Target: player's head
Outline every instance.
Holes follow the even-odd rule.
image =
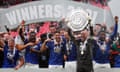
[[[14,39],[13,38],[9,38],[8,41],[8,47],[13,49],[15,45]]]
[[[36,33],[34,32],[30,32],[29,42],[30,41],[31,42],[35,42],[36,40]]]
[[[41,41],[44,42],[47,38],[47,34],[45,33],[46,34],[42,34],[40,37]]]
[[[58,42],[60,42],[61,38],[60,33],[59,31],[56,31],[54,35],[55,40]]]
[[[55,26],[51,25],[50,28],[50,32],[54,34],[56,31],[56,30]]]
[[[61,28],[60,31],[60,35],[63,36],[64,36],[65,31],[66,32],[64,28]]]
[[[11,36],[7,33],[5,33],[4,36],[4,40],[7,41],[10,37]]]
[[[105,31],[100,31],[99,34],[99,40],[104,41],[106,39],[106,35]]]
[[[69,39],[70,37],[68,33],[69,32],[64,32],[64,35],[65,39]]]
[[[81,41],[85,41],[87,38],[89,34],[89,31],[86,29],[85,29],[81,31],[80,34],[81,35],[80,39]]]

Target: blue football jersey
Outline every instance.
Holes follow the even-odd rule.
[[[38,54],[30,51],[30,48],[35,48],[33,49],[39,50],[39,47],[36,45],[32,47],[30,46],[27,47],[25,53],[25,62],[28,63],[34,64],[38,64],[38,60],[39,58]]]
[[[77,49],[75,44],[71,41],[67,42],[69,43],[66,42],[66,49],[67,61],[76,61],[77,55],[77,50],[75,49]]]
[[[63,56],[65,53],[65,51],[66,47],[64,42],[63,42],[59,44],[55,45],[54,41],[51,41],[47,43],[47,47],[48,47],[50,51],[49,64],[50,65],[63,65],[63,60],[64,60]]]
[[[6,44],[4,47],[4,57],[3,66],[1,67],[6,68],[14,68],[17,64],[17,62],[19,58],[19,51],[15,49],[11,51],[10,49],[9,51],[9,48]]]

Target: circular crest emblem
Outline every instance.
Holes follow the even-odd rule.
[[[73,10],[69,13],[68,14],[66,20],[67,18],[67,22],[68,20],[67,26],[73,30],[71,31],[80,31],[84,29],[87,25],[88,23],[88,17],[89,19],[88,13],[83,10]]]

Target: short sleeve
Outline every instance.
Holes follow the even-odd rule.
[[[40,50],[40,46],[36,45],[32,47],[32,48],[36,50]]]

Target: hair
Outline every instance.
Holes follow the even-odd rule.
[[[60,31],[58,30],[54,33],[60,33]]]
[[[36,34],[33,30],[31,33],[30,31],[30,36],[34,34],[35,36]]]
[[[102,27],[102,25],[100,24],[94,24],[99,26]]]
[[[45,40],[46,38],[47,40],[47,34],[45,33],[41,35],[40,34],[41,41],[44,42]]]
[[[56,27],[54,25],[50,25],[50,29],[52,27]]]
[[[99,31],[99,35],[101,33],[107,33],[103,30]]]
[[[8,41],[10,41],[14,42],[14,38],[9,38]]]

